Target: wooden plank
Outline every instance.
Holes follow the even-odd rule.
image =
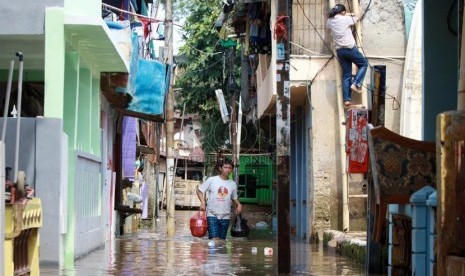
[[[447,275],[460,276],[461,276],[465,275],[465,259],[464,257],[452,256],[448,256],[447,259],[446,268],[447,266]]]
[[[463,163],[464,159],[465,115],[465,111],[452,111],[439,114],[437,118],[437,138],[436,142],[439,174],[438,177],[437,190],[438,200],[436,226],[438,235],[436,244],[437,264],[437,275],[463,275],[465,274],[448,273],[448,263],[454,272],[459,272],[455,262],[449,263],[456,259],[449,257],[452,255],[459,257],[463,257],[465,228],[464,223],[463,209],[465,205],[463,204],[465,191],[464,172],[465,165]]]
[[[457,191],[456,208],[457,212],[456,229],[458,241],[457,242],[457,246],[461,252],[465,252],[465,141],[461,140],[455,142],[455,151],[456,155],[455,158],[456,162],[457,178],[455,185],[455,190]]]

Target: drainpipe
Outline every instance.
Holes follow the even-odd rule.
[[[336,85],[337,105],[338,109],[339,139],[340,159],[342,187],[343,221],[343,230],[349,230],[349,220],[348,197],[348,182],[346,168],[346,143],[345,138],[346,131],[345,120],[346,122],[345,114],[343,106],[342,91],[341,72],[341,68],[336,58],[335,66],[336,78]],[[330,7],[335,7],[335,0],[329,0]]]
[[[5,176],[5,147],[4,145],[6,133],[6,128],[9,98],[10,98],[11,86],[13,77],[14,65],[14,60],[11,60],[9,70],[8,80],[7,87],[5,103],[3,118],[2,133],[0,144],[0,275],[3,275],[5,272],[4,246],[5,234]]]
[[[0,143],[0,275],[4,275],[6,269],[5,266],[5,254],[4,250],[5,234],[5,159],[4,155],[5,151],[4,142],[3,139]],[[6,120],[7,118],[5,117],[2,119]]]

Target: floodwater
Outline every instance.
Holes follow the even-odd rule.
[[[55,267],[41,267],[41,275],[168,275],[264,275],[278,275],[277,262],[277,243],[270,230],[252,230],[248,238],[229,238],[225,241],[216,243],[214,247],[208,246],[208,238],[196,238],[191,235],[189,228],[189,219],[193,212],[189,211],[176,211],[176,233],[174,239],[166,238],[165,217],[161,217],[153,228],[139,230],[135,233],[129,234],[116,238],[103,248],[99,249],[76,261],[74,267],[61,270]],[[292,242],[291,247],[291,275],[364,275],[364,267],[326,250],[320,245]],[[273,248],[275,254],[265,255],[264,250],[265,246]],[[258,252],[252,253],[252,247],[256,247]]]

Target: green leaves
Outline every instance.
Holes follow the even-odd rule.
[[[215,0],[192,1],[178,0],[174,3],[182,6],[186,15],[182,34],[185,45],[180,48],[180,55],[178,64],[180,68],[176,82],[176,87],[181,88],[176,99],[178,106],[183,106],[186,102],[186,113],[200,114],[202,121],[202,147],[205,152],[213,152],[230,148],[229,133],[229,124],[224,124],[221,117],[215,94],[215,89],[222,89],[225,95],[226,105],[230,108],[230,97],[227,92],[226,86],[230,67],[228,58],[224,58],[224,49],[220,46],[218,33],[215,27],[215,23],[222,10],[221,1]],[[234,80],[240,80],[240,51],[236,49],[236,56],[234,60]]]

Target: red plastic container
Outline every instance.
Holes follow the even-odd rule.
[[[190,218],[190,226],[191,234],[195,237],[204,237],[207,232],[208,227],[207,224],[206,212],[199,211]]]

